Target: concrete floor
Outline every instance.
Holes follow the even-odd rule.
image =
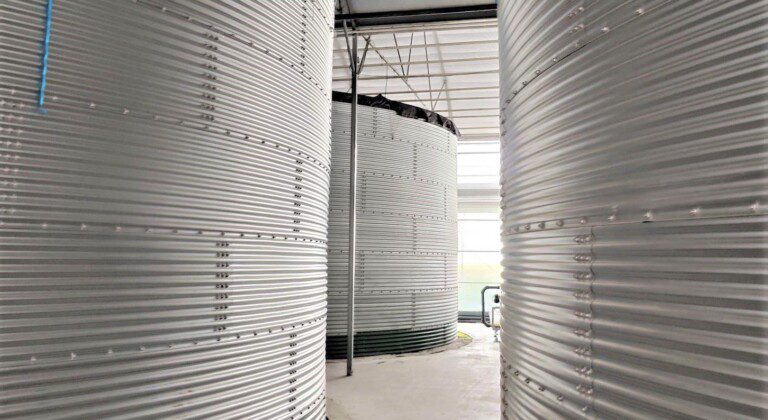
[[[355,359],[354,377],[346,377],[345,361],[328,361],[327,368],[328,420],[429,420],[433,419],[458,420],[498,420],[500,415],[499,344],[493,341],[492,330],[478,323],[468,324],[459,324],[459,331],[472,337],[471,343],[464,345],[456,343],[439,352],[426,352],[397,356],[378,356]]]

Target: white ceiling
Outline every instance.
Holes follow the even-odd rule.
[[[336,0],[337,6],[341,3],[345,13],[370,13],[390,11],[400,11],[424,9],[453,7],[470,6],[490,4],[495,4],[495,0],[420,0],[416,1],[412,0]],[[347,4],[348,4],[351,11],[348,11]]]
[[[497,141],[499,136],[498,57],[496,19],[450,22],[382,28],[378,27],[364,28],[357,31],[361,36],[370,36],[370,45],[359,81],[359,93],[369,95],[382,94],[386,97],[436,111],[453,120],[461,132],[463,141]],[[333,67],[333,89],[348,92],[350,88],[350,76],[348,54],[343,32],[337,31],[334,48]],[[434,1],[423,3],[467,4],[467,1]],[[358,37],[359,56],[363,54],[365,41]],[[357,1],[361,3],[377,3],[387,4],[400,2]],[[424,5],[418,2],[420,8]]]

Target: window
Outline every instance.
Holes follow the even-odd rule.
[[[459,312],[463,315],[479,315],[481,308],[481,290],[486,286],[500,284],[501,276],[501,243],[500,236],[501,222],[497,214],[483,213],[465,213],[459,215],[458,227],[459,235],[458,266]]]
[[[459,143],[457,151],[457,172],[459,189],[469,187],[484,187],[497,188],[499,184],[500,160],[500,152],[498,142],[480,142],[476,143]]]
[[[479,318],[481,307],[481,291],[485,286],[501,284],[501,243],[500,232],[501,228],[499,198],[499,180],[500,154],[498,142],[460,142],[458,148],[457,176],[458,174],[459,201],[458,230],[459,234],[458,267],[459,311],[460,317]],[[492,295],[489,291],[488,298]]]

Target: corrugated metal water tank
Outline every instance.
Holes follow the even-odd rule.
[[[46,0],[5,0],[0,3],[0,238],[0,418],[204,418],[325,419],[324,350],[326,303],[326,244],[330,138],[330,62],[333,15],[332,1],[247,2],[232,0],[188,1],[157,0],[53,1],[44,113],[36,108],[45,34]]]
[[[456,136],[445,128],[417,119],[400,116],[391,110],[358,104],[357,246],[355,316],[355,355],[364,355],[415,351],[453,342],[457,333]],[[328,357],[342,357],[346,354],[348,267],[350,103],[334,101],[332,113],[332,159],[329,227],[328,296]]]
[[[767,268],[768,144],[767,1],[640,1],[618,2],[578,1],[503,1],[499,4],[502,95],[502,183],[504,262],[502,344],[502,395],[504,418],[768,418],[768,293]]]

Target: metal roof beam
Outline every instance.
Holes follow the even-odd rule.
[[[497,132],[500,128],[498,125],[496,126],[467,126],[465,127],[463,126],[460,128],[462,133],[468,130],[493,130],[493,132]]]
[[[492,86],[473,87],[455,88],[451,88],[451,92],[466,91],[489,90],[494,90],[498,91],[499,87],[497,84]],[[425,93],[429,92],[425,89],[417,90],[398,91],[388,92],[387,95],[399,95],[406,94]],[[375,95],[383,92],[377,90],[369,92],[361,93],[359,94],[366,95]],[[433,93],[439,90],[432,90]],[[333,81],[338,81],[341,79],[336,79]],[[461,98],[455,98],[458,99],[463,99]]]
[[[399,74],[396,67],[389,62],[378,50],[374,45],[373,42],[370,42],[370,46],[385,63],[387,63],[389,68],[395,73],[396,77],[385,77],[382,79],[398,79],[402,81],[410,90],[413,94],[417,100],[419,100],[426,109],[426,105],[424,102],[414,90],[409,81],[409,76],[405,75]],[[351,77],[350,79],[337,79],[335,80],[347,81],[351,81]]]
[[[498,100],[500,96],[496,95],[491,96],[469,97],[450,98],[451,103],[452,102],[471,100]],[[434,101],[439,102],[448,101],[450,99],[443,98],[438,98]],[[414,100],[408,99],[395,99],[401,102],[411,102]],[[448,89],[449,92],[454,92],[454,89]],[[393,94],[389,93],[387,96],[391,96]],[[459,109],[459,111],[463,111],[463,109]]]
[[[440,43],[439,46],[442,47],[465,46],[472,45],[498,44],[498,40],[494,39],[490,40],[481,40],[461,41]],[[393,50],[398,49],[405,49],[414,48],[412,49],[423,48],[424,46],[431,47],[437,47],[438,43],[427,43],[425,44],[401,45],[396,45],[377,47],[379,51]],[[346,52],[346,50],[342,48],[333,49],[334,52]]]
[[[499,74],[499,69],[493,69],[491,70],[477,71],[431,74],[423,74],[409,75],[407,79],[420,78],[443,77],[461,76],[485,74]],[[362,77],[358,80],[375,80],[396,79],[400,79],[403,77],[398,74],[394,76],[383,75]],[[351,78],[338,78],[333,81],[351,81]],[[438,92],[439,90],[434,90],[430,88],[427,92]],[[390,64],[389,68],[392,68],[391,63]]]
[[[423,31],[449,31],[475,29],[489,29],[497,27],[497,19],[486,19],[484,20],[478,20],[451,22],[442,22],[383,26],[365,27],[356,29],[351,33],[360,35],[365,34],[382,34],[387,35],[393,33],[407,33]]]
[[[464,62],[489,61],[498,61],[498,57],[495,56],[491,57],[465,58],[455,59],[429,60],[429,64],[455,63]],[[386,67],[389,65],[385,63],[375,63],[371,64],[367,64],[367,67]],[[426,64],[428,61],[412,61],[411,64],[415,65],[422,64]],[[348,65],[338,65],[333,67],[335,69],[344,69],[348,68]],[[440,45],[441,47],[444,45]]]
[[[483,118],[494,118],[498,119],[499,115],[497,114],[495,115],[481,115],[469,116],[455,115],[451,118],[455,121],[458,120],[470,119]],[[439,113],[443,111],[441,111],[434,111]],[[461,110],[457,110],[454,112],[458,112]]]
[[[455,112],[476,111],[494,111],[498,112],[499,111],[499,107],[486,107],[484,108],[464,108],[454,109]],[[436,112],[444,112],[448,111],[448,109],[435,109]],[[402,102],[409,102],[407,101],[399,101]]]
[[[335,17],[335,27],[338,29],[342,28],[344,21],[354,21],[357,27],[388,25],[413,24],[454,21],[496,18],[497,12],[497,8],[495,2],[493,4],[453,7],[423,9],[411,10],[389,11],[368,13],[357,13],[337,14]]]

